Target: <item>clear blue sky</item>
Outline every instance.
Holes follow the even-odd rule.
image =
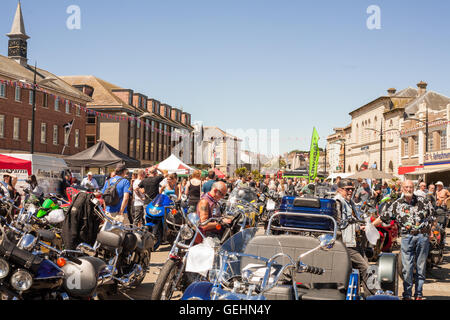
[[[450,96],[449,78],[450,70],[450,1],[377,0],[280,1],[250,0],[178,0],[140,1],[98,0],[22,0],[22,8],[29,40],[29,62],[59,75],[93,75],[123,87],[130,88],[191,113],[193,120],[202,120],[205,125],[214,125],[225,129],[280,129],[280,152],[296,149],[308,149],[314,125],[322,138],[319,145],[325,146],[324,138],[332,132],[332,128],[350,124],[349,112],[386,93],[386,89],[394,87],[399,90],[424,80],[429,83],[429,89]],[[2,0],[0,15],[0,34],[9,33],[17,0]],[[81,30],[66,29],[67,10],[68,5],[78,5],[81,9]],[[381,8],[381,30],[369,30],[366,26],[367,8],[374,4]],[[0,43],[0,54],[7,55],[7,36]]]

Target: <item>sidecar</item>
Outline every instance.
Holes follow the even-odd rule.
[[[316,251],[305,258],[305,263],[326,270],[322,275],[316,275],[309,273],[297,273],[295,278],[300,300],[358,300],[363,299],[360,292],[361,280],[358,269],[353,269],[348,251],[346,247],[341,240],[337,239],[333,247],[328,251]],[[273,216],[269,222],[266,235],[254,237],[248,244],[246,248],[246,253],[270,258],[282,247],[282,252],[292,257],[297,257],[301,254],[310,250],[317,246],[317,241],[315,237],[293,234],[292,231],[309,231],[329,233],[330,220],[329,215],[322,216],[322,222],[315,222],[321,229],[312,229],[309,218],[314,214],[306,214],[298,212],[279,212]],[[383,253],[377,263],[370,266],[369,273],[372,290],[378,293],[365,296],[367,300],[397,300],[398,289],[397,258],[395,254],[389,253]],[[285,300],[292,296],[292,286],[288,285],[279,285],[269,291],[266,295],[267,299],[278,300]],[[277,215],[284,216],[279,218],[280,222],[286,222],[275,229],[292,234],[271,235],[271,222]],[[250,259],[243,259],[243,264],[253,263]]]

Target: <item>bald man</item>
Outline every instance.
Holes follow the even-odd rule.
[[[434,209],[429,200],[414,194],[414,185],[412,181],[407,180],[402,183],[402,197],[398,199],[378,218],[373,223],[374,227],[384,223],[389,223],[393,220],[397,221],[400,227],[401,241],[401,256],[402,260],[404,281],[403,282],[404,289],[403,296],[403,300],[412,300],[412,290],[414,282],[415,284],[415,300],[423,300],[423,285],[425,281],[426,269],[426,262],[430,245],[428,235],[430,231],[431,220],[433,219]],[[414,275],[414,262],[416,262],[416,272]],[[415,278],[413,283],[413,275]]]
[[[200,223],[202,223],[209,219],[213,217],[220,218],[221,216],[219,201],[224,198],[227,193],[227,185],[223,182],[220,181],[213,184],[210,191],[204,194],[201,199],[197,205],[197,213],[200,219]],[[201,227],[201,229],[205,235],[220,235],[221,231],[217,231],[216,226],[220,223],[216,222],[211,222]],[[232,221],[228,219],[223,219],[223,223],[229,223]]]

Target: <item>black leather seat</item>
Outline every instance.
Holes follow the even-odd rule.
[[[344,244],[340,241],[336,241],[334,246],[330,251],[318,250],[306,256],[302,262],[311,266],[323,268],[326,271],[321,275],[316,275],[308,273],[296,273],[295,282],[300,285],[299,294],[302,300],[345,300],[346,294],[346,290],[351,272],[351,261],[347,250]],[[245,248],[245,253],[270,258],[277,253],[283,252],[288,255],[296,261],[299,255],[318,246],[319,242],[316,238],[296,235],[267,235],[254,237]],[[245,257],[241,261],[241,269],[250,263],[261,263],[260,261]],[[285,264],[288,262],[288,258],[279,258],[276,263]]]

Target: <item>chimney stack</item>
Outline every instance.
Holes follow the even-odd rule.
[[[424,94],[424,92],[425,94],[427,90],[427,86],[428,84],[426,82],[422,81],[418,83],[417,86],[419,88],[418,91],[418,96],[420,96]]]
[[[396,89],[394,88],[389,88],[387,91],[389,95],[390,96],[394,95],[396,93]]]

